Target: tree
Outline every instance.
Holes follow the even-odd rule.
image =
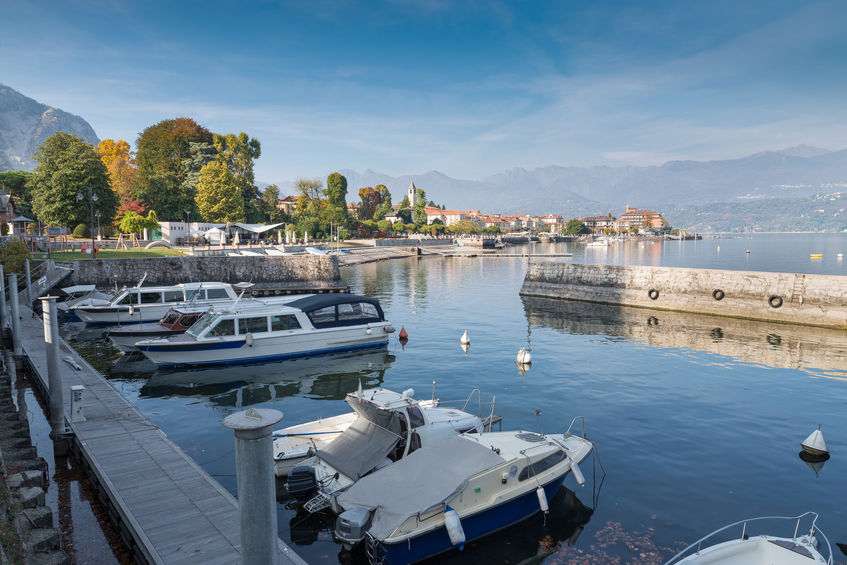
[[[454,223],[447,227],[447,231],[451,233],[457,233],[462,234],[466,233],[473,234],[478,234],[482,232],[482,228],[479,225],[472,221],[467,219],[463,219]]]
[[[591,232],[580,219],[571,219],[566,223],[565,230],[565,234],[571,235],[586,234]]]
[[[388,189],[385,185],[379,184],[374,187],[374,190],[380,194],[381,202],[379,206],[375,210],[373,216],[374,220],[379,220],[384,219],[386,215],[390,214],[393,210],[391,195]]]
[[[4,273],[12,273],[23,274],[25,270],[25,261],[30,258],[30,254],[26,244],[21,239],[12,239],[7,241],[5,245],[0,250],[0,263],[3,267]]]
[[[197,194],[195,200],[198,210],[206,221],[213,222],[240,222],[245,219],[244,200],[238,188],[236,179],[231,170],[223,163],[219,161],[213,161],[203,167],[197,186]]]
[[[188,173],[193,170],[199,170],[195,164],[188,168],[184,165],[184,161],[193,157],[191,143],[200,143],[211,144],[213,134],[190,118],[178,118],[160,122],[143,130],[136,141],[138,173],[133,189],[134,197],[148,202],[161,218],[168,220],[182,219],[185,208],[190,208],[194,195],[191,187],[184,184]],[[180,192],[177,194],[170,193],[171,198],[163,198],[161,193],[163,189]],[[165,208],[161,208],[162,202],[170,204]]]
[[[323,191],[323,185],[321,179],[301,179],[296,182],[295,186],[299,194],[297,208],[297,229],[298,233],[308,233],[314,236],[322,229],[322,220],[324,216],[324,210],[326,206],[326,201],[321,198]]]
[[[110,186],[121,204],[133,198],[133,188],[138,172],[134,155],[128,142],[121,140],[104,139],[98,144],[96,149],[108,172]]]
[[[427,221],[427,218],[425,210],[426,206],[426,196],[423,189],[417,189],[414,207],[414,221],[416,225],[426,225]]]
[[[362,220],[366,220],[373,219],[375,211],[382,203],[382,194],[373,188],[371,187],[366,187],[359,189],[358,194],[361,200],[361,205],[359,209],[359,218]]]
[[[21,215],[32,218],[33,215],[32,208],[32,196],[28,184],[34,173],[26,171],[6,171],[0,173],[0,187],[14,199],[15,206]]]
[[[279,189],[277,185],[273,184],[266,187],[262,193],[262,202],[264,221],[268,223],[278,223],[284,220],[282,211],[278,208],[277,203],[279,199]]]
[[[115,193],[109,188],[109,180],[106,167],[93,147],[78,136],[58,131],[43,142],[34,155],[39,164],[28,184],[32,194],[32,209],[37,218],[47,225],[70,227],[90,222],[89,194],[88,190],[90,186],[97,199],[91,202],[94,212],[98,212],[105,223],[109,223],[114,216],[117,200]]]
[[[196,195],[196,186],[199,181],[201,171],[204,166],[216,158],[218,151],[212,143],[208,142],[188,142],[188,156],[181,161],[181,171],[183,176],[182,185],[182,189],[185,195],[186,199],[190,200],[193,208],[194,199]]]
[[[327,177],[327,185],[323,192],[327,199],[327,205],[325,221],[330,222],[335,225],[341,225],[346,226],[350,220],[347,208],[346,196],[347,194],[347,181],[345,177],[336,171]]]
[[[121,220],[119,226],[121,233],[136,234],[141,234],[144,229],[151,230],[158,228],[158,218],[155,211],[151,210],[146,217],[140,215],[132,211],[128,211]]]

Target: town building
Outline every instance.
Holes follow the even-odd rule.
[[[660,213],[651,210],[632,208],[627,205],[624,213],[614,222],[615,228],[619,231],[627,231],[634,227],[660,229],[668,224]]]
[[[277,200],[277,208],[287,215],[292,216],[296,215],[297,209],[298,200],[299,196],[292,196],[294,195],[281,198]]]
[[[615,222],[614,218],[607,216],[596,216],[592,217],[579,218],[589,230],[601,232],[606,229],[615,228],[614,222]]]

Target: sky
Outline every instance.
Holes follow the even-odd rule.
[[[656,165],[672,160],[717,160],[803,144],[837,150],[847,147],[847,1],[682,1],[533,1],[509,2],[465,0],[277,1],[168,1],[63,0],[58,2],[0,0],[0,82],[38,101],[86,118],[100,138],[125,139],[133,144],[141,130],[164,119],[187,116],[216,133],[245,132],[261,141],[262,155],[254,165],[258,182],[283,182],[303,177],[324,177],[335,170],[371,170],[396,176],[437,170],[454,178],[479,179],[517,167]]]

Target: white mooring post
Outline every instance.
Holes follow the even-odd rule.
[[[49,393],[50,424],[54,437],[63,434],[65,430],[63,393],[62,379],[59,370],[59,341],[56,296],[44,296],[39,298],[42,302],[43,315],[44,337],[46,351]]]
[[[30,263],[29,259],[25,259],[24,267],[25,265],[26,288],[27,306],[31,308],[33,301],[31,286],[31,276]]]
[[[17,274],[12,273],[8,275],[8,284],[10,293],[11,311],[11,323],[12,333],[13,351],[16,356],[22,355],[21,334],[19,308],[19,304],[18,300],[19,296],[18,289]]]
[[[7,310],[6,297],[6,292],[5,277],[2,265],[0,265],[0,335],[7,328],[9,327],[9,314]]]
[[[278,561],[276,500],[273,467],[272,427],[284,417],[278,410],[249,408],[251,409],[229,415],[223,421],[224,426],[234,430],[237,478],[237,495],[240,513],[242,560],[243,565],[274,565]]]

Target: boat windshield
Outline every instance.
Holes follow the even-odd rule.
[[[197,337],[207,328],[215,323],[220,316],[222,312],[209,312],[203,316],[185,332],[196,337]]]
[[[163,317],[160,323],[164,325],[171,325],[175,323],[179,319],[180,313],[174,310],[171,310]]]

